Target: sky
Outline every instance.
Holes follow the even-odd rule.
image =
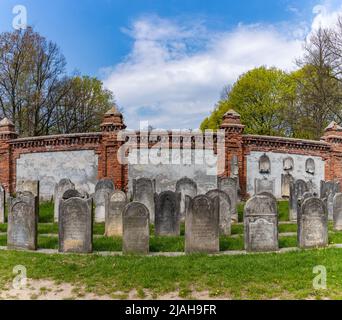
[[[210,114],[219,98],[223,87],[234,83],[241,74],[255,67],[261,66],[276,67],[289,71],[296,69],[295,61],[302,53],[303,41],[320,25],[333,25],[342,10],[342,0],[247,0],[243,1],[222,0],[42,0],[0,0],[0,32],[13,30],[12,23],[15,16],[12,11],[16,5],[22,5],[26,7],[28,24],[48,39],[58,44],[67,61],[67,70],[69,74],[78,73],[97,77],[103,81],[105,87],[113,92],[117,103],[123,111],[128,128],[139,128],[141,120],[147,122],[155,128],[176,129],[198,128],[202,120]]]

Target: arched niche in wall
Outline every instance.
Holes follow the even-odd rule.
[[[271,163],[269,157],[265,154],[261,156],[259,160],[259,172],[262,174],[270,174],[271,172]]]
[[[287,172],[290,171],[292,171],[294,168],[294,162],[293,158],[289,157],[288,157],[284,159],[283,164],[283,170]]]
[[[312,158],[308,158],[306,161],[305,169],[307,173],[311,174],[312,175],[316,174],[315,173],[315,162]]]

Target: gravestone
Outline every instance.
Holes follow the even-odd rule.
[[[281,179],[281,189],[282,197],[289,198],[290,196],[290,186],[294,181],[294,179],[292,175],[290,174],[282,174]]]
[[[249,252],[261,252],[276,251],[279,249],[278,242],[278,221],[277,202],[271,197],[267,195],[256,195],[247,201],[244,211],[244,226],[245,246],[245,250]]]
[[[233,156],[231,160],[231,170],[230,177],[234,179],[236,179],[237,185],[237,201],[240,201],[241,193],[240,181],[239,172],[239,165],[238,156]]]
[[[259,160],[259,173],[264,174],[270,174],[271,172],[271,163],[269,157],[265,154],[261,156]]]
[[[298,219],[298,244],[300,248],[308,248],[323,247],[328,245],[328,217],[325,206],[322,200],[317,198],[307,198],[303,203],[301,207],[301,212]]]
[[[63,193],[62,198],[63,200],[67,200],[71,198],[83,198],[83,195],[78,191],[74,189],[70,189],[68,190],[67,190]]]
[[[66,200],[64,199],[60,200],[59,213],[59,251],[67,253],[92,253],[93,227],[93,200],[89,199],[77,198],[73,197]]]
[[[154,224],[155,216],[155,212],[154,195],[156,188],[156,181],[154,180],[149,179],[145,178],[141,178],[139,179],[134,179],[133,182],[133,200],[134,202],[138,202],[144,204],[147,208],[150,215],[150,222]]]
[[[181,194],[170,191],[166,191],[159,194],[155,194],[155,232],[156,236],[180,236],[180,208]]]
[[[310,158],[306,160],[305,168],[306,172],[312,175],[316,174],[315,173],[315,161],[311,158]]]
[[[334,198],[333,205],[333,214],[334,226],[334,230],[338,231],[342,231],[342,193],[337,193]]]
[[[201,195],[191,199],[190,197],[186,196],[187,205],[187,209],[185,223],[185,253],[214,253],[219,252],[219,198],[211,199],[206,196]]]
[[[180,193],[181,195],[180,210],[180,217],[181,221],[185,221],[186,203],[186,196],[193,198],[197,196],[198,189],[197,188],[197,184],[192,179],[185,177],[184,177],[176,182],[176,193]]]
[[[326,198],[327,204],[328,216],[328,218],[331,222],[333,219],[333,200],[335,195],[341,191],[340,188],[340,184],[339,182],[331,181],[321,181],[320,191],[320,195],[321,199],[322,199]]]
[[[212,190],[210,191],[206,194],[209,198],[214,199],[217,197],[219,198],[219,225],[220,235],[224,235],[228,236],[231,235],[231,225],[232,217],[231,202],[229,196],[223,191],[216,189],[217,190]]]
[[[293,221],[297,221],[298,209],[298,199],[302,197],[304,193],[308,192],[309,190],[306,182],[300,179],[295,181],[295,182],[290,184],[290,191],[289,208],[289,212],[290,220]]]
[[[116,237],[123,235],[123,216],[122,218],[123,211],[128,201],[125,193],[119,190],[115,190],[114,192],[108,200],[109,201],[107,213],[105,221],[105,234],[108,238],[113,236]]]
[[[18,193],[27,191],[32,193],[38,200],[39,202],[40,196],[40,182],[35,180],[19,180],[17,183],[16,192]]]
[[[256,177],[255,182],[255,194],[259,194],[263,192],[274,194],[274,180],[262,179],[257,179]]]
[[[237,179],[229,178],[218,178],[218,189],[228,194],[231,203],[232,221],[234,222],[238,222],[238,214],[237,210],[238,196],[238,183]]]
[[[17,198],[10,198],[9,201],[7,240],[7,247],[10,249],[16,249],[37,250],[37,228],[38,220],[37,205],[38,199],[30,192],[26,191],[18,194]]]
[[[292,171],[294,168],[294,162],[293,158],[289,157],[288,157],[284,159],[283,164],[283,170],[287,172]]]
[[[109,199],[112,193],[114,192],[115,188],[113,182],[109,179],[102,179],[96,184],[94,198],[93,196],[95,207],[95,222],[98,223],[105,222],[105,219],[108,209],[107,205],[109,204]]]
[[[149,254],[149,221],[150,215],[148,209],[144,204],[136,202],[132,202],[127,204],[124,210],[123,215],[123,254]]]
[[[58,184],[56,184],[54,192],[54,221],[57,222],[58,222],[59,210],[59,203],[61,199],[62,199],[65,192],[72,189],[75,189],[75,185],[68,179],[61,179]]]
[[[5,190],[0,184],[0,224],[1,224],[5,223],[5,214],[6,196]]]

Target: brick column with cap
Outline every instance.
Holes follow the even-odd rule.
[[[126,127],[124,123],[123,116],[117,109],[114,105],[105,115],[102,124],[101,123],[102,139],[99,163],[99,179],[106,178],[112,179],[115,185],[116,189],[126,190],[128,181],[128,170],[127,165],[122,165],[118,158],[118,154],[119,148],[125,143],[117,139],[119,131],[124,130]]]
[[[0,183],[5,189],[7,193],[11,193],[15,191],[15,177],[13,177],[13,171],[11,167],[11,160],[12,155],[10,145],[10,141],[17,138],[18,134],[16,133],[14,124],[6,118],[5,118],[0,121]]]
[[[246,192],[246,167],[243,150],[243,134],[245,126],[241,122],[241,116],[237,112],[233,110],[229,110],[223,117],[222,123],[220,127],[221,130],[225,130],[225,140],[226,156],[226,160],[224,177],[230,177],[232,169],[231,166],[234,156],[238,157],[239,173],[239,177],[241,189],[241,194],[244,196]]]

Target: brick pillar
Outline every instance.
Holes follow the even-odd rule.
[[[342,185],[342,127],[335,122],[331,122],[329,126],[325,130],[324,136],[320,139],[330,144],[331,148],[330,156],[325,159],[325,179],[326,181],[330,180],[334,180],[339,181]]]
[[[124,130],[126,127],[124,123],[122,114],[114,107],[106,113],[104,117],[103,121],[101,125],[102,135],[102,141],[100,149],[99,169],[98,176],[99,174],[99,179],[106,178],[112,179],[115,185],[116,189],[126,190],[128,181],[128,170],[127,165],[122,165],[118,159],[118,149],[122,146],[124,142],[118,141],[117,137],[120,130]]]
[[[12,157],[10,145],[10,140],[18,138],[18,134],[16,133],[14,124],[6,118],[0,121],[0,183],[5,189],[7,193],[13,193],[15,190],[15,168],[12,168]]]
[[[220,129],[225,130],[225,141],[226,157],[225,172],[224,177],[229,177],[231,174],[231,164],[234,156],[237,156],[238,160],[239,168],[239,176],[241,191],[241,195],[244,196],[246,195],[246,167],[243,150],[243,134],[245,126],[241,122],[241,118],[239,114],[233,110],[229,110],[224,116]]]

